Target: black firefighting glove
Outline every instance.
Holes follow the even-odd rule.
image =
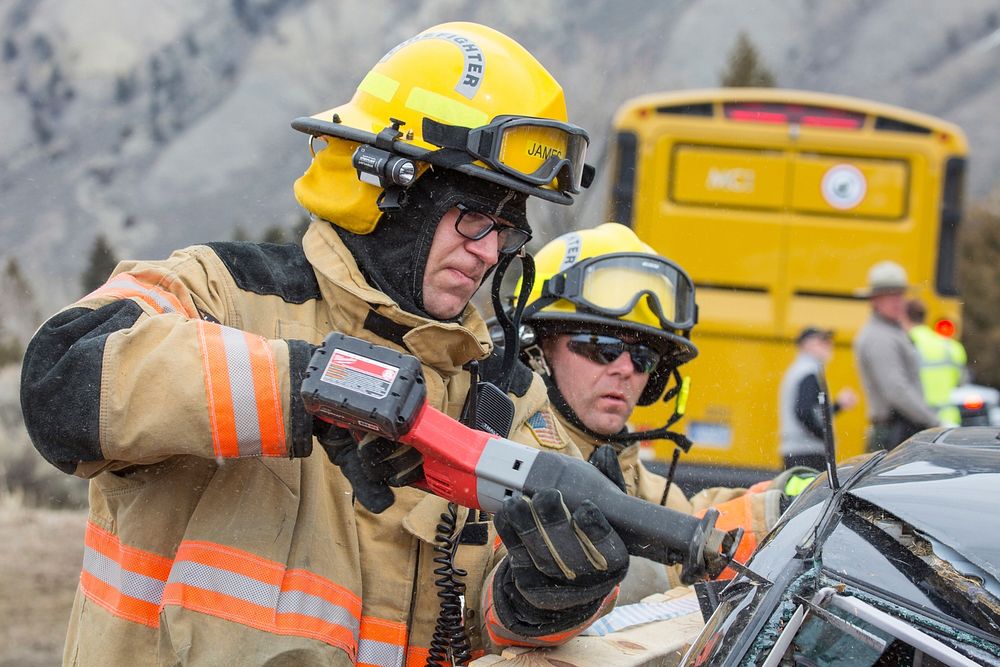
[[[351,484],[355,497],[365,508],[374,513],[381,513],[393,504],[395,497],[391,488],[409,485],[423,478],[422,457],[416,449],[378,437],[363,437],[360,442],[351,431],[317,420],[314,427],[314,434],[332,463],[338,466]]]
[[[508,555],[498,567],[493,582],[493,604],[499,620],[508,629],[524,637],[545,636],[581,625],[598,612],[603,601],[625,576],[630,561],[626,546],[598,508],[586,500],[571,514],[557,489],[545,489],[528,498],[522,496],[506,499],[494,520],[496,529],[508,550]]]

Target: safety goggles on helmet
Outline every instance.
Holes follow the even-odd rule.
[[[671,261],[658,256],[640,253],[613,253],[583,260],[552,276],[543,286],[540,299],[525,311],[526,318],[557,299],[565,299],[586,310],[618,318],[631,313],[644,299],[664,330],[690,330],[696,322],[696,311],[693,283],[686,273]]]
[[[460,211],[455,223],[455,227],[459,234],[470,240],[476,241],[482,239],[495,229],[498,236],[498,249],[500,253],[507,254],[515,253],[519,250],[531,239],[531,235],[526,231],[502,222],[490,214],[474,210],[462,203],[457,203],[456,208]]]
[[[652,373],[657,367],[661,359],[661,354],[652,348],[642,343],[629,343],[615,336],[579,333],[570,335],[567,341],[567,348],[577,354],[602,365],[608,365],[617,360],[624,352],[628,352],[633,366],[636,373],[645,374]]]
[[[469,159],[481,161],[496,170],[536,186],[552,186],[562,192],[579,193],[581,188],[589,186],[594,170],[585,163],[589,137],[584,129],[572,124],[552,119],[505,115],[496,117],[487,125],[475,129],[444,124],[424,117],[422,130],[425,141],[445,149],[463,151]]]

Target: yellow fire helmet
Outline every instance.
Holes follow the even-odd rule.
[[[567,233],[550,242],[535,255],[536,278],[521,318],[524,329],[522,340],[526,353],[531,354],[530,346],[549,333],[596,333],[626,330],[640,335],[645,342],[659,351],[662,357],[638,403],[647,406],[659,398],[676,367],[694,358],[698,350],[689,338],[697,319],[694,284],[684,270],[640,240],[630,228],[617,223],[604,223],[595,228]]]
[[[313,162],[294,187],[297,201],[313,214],[360,235],[372,232],[385,210],[390,210],[405,198],[405,190],[430,167],[450,169],[560,204],[572,204],[572,196],[593,179],[593,169],[584,163],[589,139],[585,130],[569,123],[562,88],[540,63],[517,42],[495,30],[479,24],[458,22],[436,25],[391,49],[363,78],[350,102],[309,117],[296,118],[291,126],[310,135]],[[327,146],[317,151],[313,139],[321,138]]]

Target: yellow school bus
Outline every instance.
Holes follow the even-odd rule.
[[[626,102],[615,115],[608,219],[630,225],[644,241],[685,267],[696,283],[700,319],[692,335],[701,355],[684,369],[693,378],[684,429],[695,444],[678,469],[679,479],[693,485],[742,482],[765,478],[780,468],[777,395],[781,377],[795,356],[794,336],[807,324],[835,329],[836,348],[826,373],[833,393],[847,385],[862,393],[850,345],[870,309],[859,294],[872,264],[889,258],[905,266],[916,295],[927,303],[929,322],[943,331],[959,326],[960,309],[955,286],[956,234],[959,225],[967,147],[961,128],[936,118],[892,106],[848,97],[780,89],[729,88],[646,95]],[[863,453],[866,423],[863,404],[835,417],[837,458]],[[639,427],[663,424],[665,406],[638,409],[633,421]],[[670,459],[671,442],[651,443],[655,459]]]

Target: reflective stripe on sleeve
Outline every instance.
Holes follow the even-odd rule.
[[[199,320],[197,323],[215,455],[223,458],[254,456],[285,456],[287,452],[281,398],[278,391],[276,366],[269,343],[265,338],[218,324]]]
[[[360,638],[356,663],[359,667],[403,667],[407,638],[406,624],[364,615],[361,620]]]
[[[164,591],[162,605],[174,605],[225,619],[272,633],[312,638],[343,649],[354,659],[357,654],[361,603],[358,596],[326,579],[305,570],[285,570],[283,565],[231,547],[209,543],[192,541],[181,543]]]
[[[82,592],[86,597],[112,614],[124,619],[152,627],[158,627],[159,606],[163,590],[170,572],[171,560],[153,553],[122,545],[117,537],[89,521],[86,528],[84,557],[80,583]]]
[[[197,318],[198,316],[192,305],[186,304],[187,298],[183,301],[179,296],[164,288],[165,277],[160,274],[147,274],[143,272],[137,273],[122,273],[112,277],[109,281],[88,295],[84,299],[111,297],[118,299],[137,299],[148,305],[159,314],[170,313],[178,313],[190,318]]]

